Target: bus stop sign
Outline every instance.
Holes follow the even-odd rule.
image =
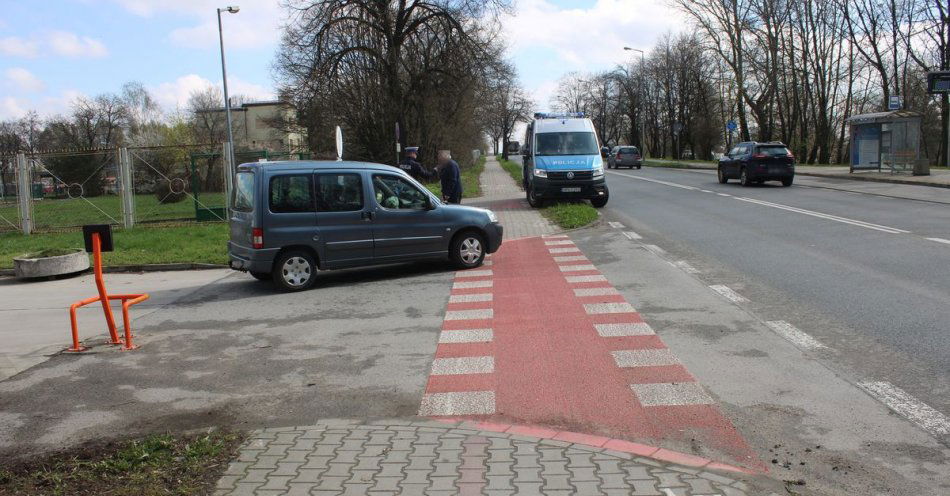
[[[927,75],[927,89],[929,94],[950,94],[950,71],[938,71],[936,72],[929,72]]]

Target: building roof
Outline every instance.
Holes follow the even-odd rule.
[[[898,110],[892,111],[880,112],[856,115],[849,118],[847,121],[852,124],[863,124],[889,122],[904,119],[920,118],[923,116],[919,113],[907,110]]]

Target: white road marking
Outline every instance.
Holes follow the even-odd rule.
[[[448,321],[451,320],[468,320],[489,319],[493,318],[493,309],[474,309],[472,310],[465,310],[447,311],[444,320]]]
[[[566,276],[566,281],[569,283],[578,283],[599,282],[603,282],[608,281],[604,275],[582,275],[580,276]]]
[[[616,350],[611,353],[618,367],[625,368],[656,366],[678,365],[680,362],[672,353],[669,349],[664,348],[660,349]]]
[[[794,212],[815,217],[879,231],[894,234],[902,234],[911,233],[908,231],[871,223],[818,212],[766,201],[742,197],[734,197],[738,200],[778,209]]]
[[[482,266],[490,267],[493,266],[493,261],[491,260],[486,259],[482,261]]]
[[[543,240],[544,239],[565,239],[569,237],[569,236],[561,234],[562,235],[542,235]]]
[[[740,295],[730,288],[724,285],[713,285],[708,287],[718,293],[729,300],[736,303],[748,302],[748,299]]]
[[[656,245],[650,244],[644,244],[643,247],[648,250],[658,255],[662,255],[666,254],[666,251],[660,247]]]
[[[654,331],[647,323],[616,323],[614,324],[595,324],[595,328],[601,337],[611,337],[640,336],[655,335]]]
[[[493,391],[475,391],[467,392],[432,393],[424,395],[419,412],[419,416],[445,416],[491,414],[495,413],[495,399]]]
[[[611,172],[611,173],[631,178],[655,183],[683,189],[696,191],[700,189],[698,188],[679,184],[670,182],[638,176],[617,172]]]
[[[673,406],[686,405],[713,404],[713,401],[697,382],[685,382],[683,383],[667,383],[635,384],[629,385],[643,406]]]
[[[726,197],[730,197],[733,195],[722,193],[715,193],[719,196]]]
[[[635,308],[630,304],[626,302],[621,302],[619,303],[602,303],[584,304],[585,312],[590,315],[603,314],[628,313],[636,313]]]
[[[869,382],[858,383],[860,387],[899,414],[907,418],[928,432],[937,436],[950,435],[950,418],[913,397],[901,389],[887,382]]]
[[[577,253],[581,251],[578,247],[569,247],[565,248],[549,248],[549,253],[552,254],[573,253]]]
[[[703,190],[699,190],[705,193],[714,193],[713,191],[702,189]]]
[[[493,286],[493,280],[483,280],[481,281],[457,281],[453,283],[453,289],[459,289],[482,288],[489,288]]]
[[[450,295],[449,303],[461,303],[480,302],[484,302],[493,301],[493,293],[478,293],[476,294],[460,294]]]
[[[941,238],[925,238],[928,240],[936,242],[950,245],[950,240]]]
[[[563,262],[586,261],[588,261],[587,257],[582,255],[576,255],[572,256],[558,256],[554,257],[555,262],[561,263]]]
[[[493,339],[493,329],[469,329],[467,330],[445,330],[440,333],[439,343],[462,343],[491,342]]]
[[[642,239],[642,236],[635,232],[631,231],[626,231],[622,234],[626,237],[631,240],[638,240]]]
[[[576,297],[604,296],[607,295],[615,295],[619,294],[616,288],[610,287],[602,287],[598,288],[575,288],[574,293]]]
[[[457,271],[455,277],[458,278],[481,277],[490,276],[494,275],[491,269],[486,269],[484,270],[473,270]]]
[[[786,321],[767,321],[766,325],[786,339],[802,349],[817,349],[826,348],[824,345],[806,333],[798,329]]]
[[[492,356],[479,356],[475,357],[437,358],[433,361],[431,375],[450,375],[479,374],[492,373],[494,370],[494,360]]]
[[[626,228],[625,227],[622,223],[618,222],[616,222],[611,221],[607,223],[613,228],[620,229]]]
[[[679,268],[685,272],[692,274],[696,274],[700,272],[700,271],[685,261],[681,260],[675,262],[671,262],[672,265]]]
[[[545,241],[545,245],[548,246],[574,245],[574,242],[570,240],[552,240],[550,241]]]
[[[571,272],[591,270],[596,270],[595,266],[591,264],[583,264],[581,265],[560,265],[559,268],[561,272]]]

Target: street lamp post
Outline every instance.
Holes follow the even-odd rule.
[[[645,53],[643,50],[625,46],[624,51],[632,51],[639,52],[641,56],[640,77],[640,83],[638,86],[638,103],[641,108],[637,110],[640,117],[640,130],[639,135],[640,141],[639,145],[641,156],[645,153],[645,148],[643,144],[645,140],[645,119],[643,113],[643,100],[642,96],[643,78],[643,72],[645,69],[644,57]]]
[[[226,114],[227,128],[227,134],[229,149],[229,157],[226,157],[233,168],[234,161],[234,146],[232,130],[232,121],[230,109],[230,105],[227,82],[226,68],[223,41],[223,34],[221,18],[222,10],[235,15],[239,10],[239,6],[229,6],[224,8],[217,8],[217,19],[218,23],[221,61],[225,107]]]

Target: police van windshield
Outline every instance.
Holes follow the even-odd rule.
[[[550,132],[548,133],[539,133],[535,136],[537,137],[536,154],[540,156],[586,155],[597,155],[599,152],[594,134],[590,132]]]

